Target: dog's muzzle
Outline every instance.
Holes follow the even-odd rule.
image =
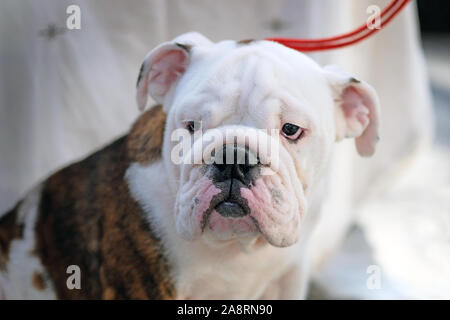
[[[256,155],[246,147],[235,144],[227,144],[215,152],[212,175],[212,179],[215,185],[219,187],[225,194],[224,200],[215,207],[216,211],[223,217],[231,217],[235,218],[242,217],[250,213],[247,203],[241,196],[240,188],[250,188],[255,179],[259,176],[260,167],[261,163]]]

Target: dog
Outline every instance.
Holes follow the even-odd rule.
[[[198,33],[187,33],[156,47],[146,56],[139,73],[136,98],[140,109],[145,110],[149,95],[158,103],[140,115],[127,134],[81,161],[59,170],[30,191],[14,208],[2,216],[0,222],[0,290],[5,298],[29,299],[302,299],[306,296],[309,279],[309,239],[318,219],[322,198],[329,182],[326,175],[336,143],[345,138],[354,139],[356,150],[361,156],[372,156],[378,139],[379,105],[377,94],[371,86],[334,66],[322,67],[305,55],[271,41],[256,40],[212,42]],[[78,268],[79,286],[70,284],[73,267]],[[271,149],[261,147],[260,141],[270,143]],[[177,139],[175,132],[181,132],[184,139]]]

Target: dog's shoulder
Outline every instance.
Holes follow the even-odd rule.
[[[152,108],[139,117],[132,127],[127,137],[127,153],[130,162],[136,162],[144,165],[153,162],[161,157],[161,152],[164,132],[166,120],[166,116],[162,109],[161,104]]]
[[[130,193],[125,178],[126,171],[133,162],[148,164],[160,158],[165,117],[160,107],[155,107],[139,117],[128,134],[84,159],[60,170],[52,175],[40,185],[39,200],[36,204],[35,217],[33,222],[34,240],[31,254],[39,260],[45,270],[44,274],[40,273],[40,281],[36,281],[37,289],[51,286],[54,290],[56,297],[64,299],[79,299],[162,298],[172,298],[173,289],[161,242],[151,228],[142,210]],[[9,246],[14,238],[21,238],[21,226],[17,222],[16,216],[20,205],[3,217],[0,224],[0,242],[1,256],[0,265],[6,265],[10,254]],[[81,289],[68,288],[67,281],[69,277],[68,270],[70,266],[79,267]]]

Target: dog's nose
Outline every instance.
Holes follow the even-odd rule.
[[[217,151],[215,155],[215,160],[213,164],[216,169],[216,177],[220,181],[231,179],[237,179],[243,183],[243,184],[248,186],[255,177],[256,173],[256,169],[260,163],[255,153],[249,150],[248,147],[241,146],[234,144],[226,144],[222,149]]]

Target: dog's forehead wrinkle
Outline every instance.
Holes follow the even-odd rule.
[[[306,63],[304,72],[300,72],[289,65],[291,60],[296,59],[283,59],[284,52],[279,56],[273,52],[266,52],[264,45],[252,44],[237,48],[228,43],[218,45],[222,50],[220,57],[213,61],[206,59],[196,62],[207,65],[202,67],[202,79],[196,79],[197,86],[190,88],[188,95],[197,100],[183,106],[186,114],[192,114],[194,109],[204,124],[208,117],[212,120],[209,127],[215,127],[225,124],[252,124],[258,127],[279,127],[283,122],[292,122],[304,126],[313,120],[307,119],[318,115],[309,105],[309,100],[311,94],[307,92],[309,87],[307,78],[313,68]],[[280,119],[279,113],[283,113]],[[299,60],[306,60],[304,57]],[[216,49],[213,54],[217,54]]]
[[[194,120],[201,121],[203,125],[207,125],[209,121],[215,117],[215,113],[222,108],[218,108],[218,102],[221,100],[218,92],[209,90],[202,90],[201,92],[191,95],[185,99],[179,99],[182,101],[177,105],[176,112],[176,119],[180,121],[189,120]]]
[[[257,56],[250,59],[242,59],[242,61],[247,62],[236,74],[234,78],[239,84],[232,95],[236,100],[234,103],[236,108],[235,113],[241,115],[239,123],[243,123],[245,117],[250,118],[255,117],[259,121],[267,119],[271,110],[266,110],[265,101],[273,97],[273,93],[272,86],[263,82],[267,75],[264,71],[265,67],[265,63],[261,63],[261,57]],[[248,117],[249,113],[253,116]],[[267,125],[265,122],[263,126]]]

